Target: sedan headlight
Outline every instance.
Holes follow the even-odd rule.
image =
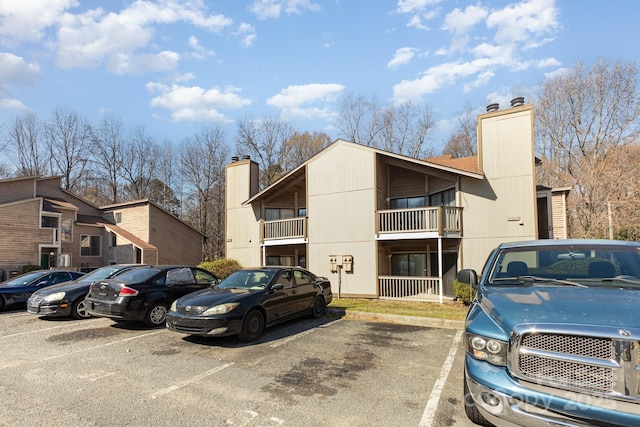
[[[502,366],[506,365],[507,352],[508,342],[473,334],[467,333],[466,340],[466,351],[475,358],[481,360],[485,360],[495,365]]]
[[[173,312],[177,311],[177,300],[173,300],[175,301],[171,304],[170,309],[170,311],[175,311]]]
[[[44,301],[47,302],[53,302],[62,300],[65,296],[65,292],[56,292],[51,294],[50,294],[43,298]]]
[[[240,305],[238,304],[240,303],[228,303],[219,305],[210,308],[205,311],[204,311],[203,315],[214,315],[225,314],[231,311]]]

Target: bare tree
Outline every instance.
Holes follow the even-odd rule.
[[[306,132],[302,133],[294,132],[289,139],[284,142],[282,146],[282,167],[285,172],[291,171],[309,159],[324,148],[331,144],[331,140],[328,134],[316,132],[312,133]]]
[[[150,198],[164,209],[176,215],[180,216],[181,204],[173,189],[180,187],[178,181],[180,177],[178,172],[179,164],[179,160],[174,152],[173,146],[169,140],[165,140],[164,144],[160,149],[160,156],[157,163],[156,172],[157,179],[151,183],[152,189]]]
[[[185,206],[185,213],[183,219],[187,220],[196,228],[209,237],[204,247],[205,258],[211,260],[221,257],[224,252],[224,188],[225,166],[228,155],[228,148],[225,143],[224,132],[219,128],[206,127],[191,138],[185,139],[180,146],[180,156],[181,174],[187,188],[187,196],[183,202]]]
[[[453,133],[449,138],[443,150],[442,154],[448,154],[455,158],[469,157],[477,154],[477,124],[476,115],[471,104],[467,102],[464,107],[463,111],[459,113],[456,119],[457,123]]]
[[[160,149],[153,138],[147,135],[143,127],[139,126],[133,129],[127,142],[122,160],[121,173],[124,185],[124,191],[127,195],[128,200],[139,200],[148,198],[150,191],[150,184],[156,174],[157,164],[160,158]]]
[[[92,140],[93,144],[92,149],[96,163],[100,166],[95,170],[95,177],[101,181],[108,189],[108,194],[100,198],[102,199],[107,198],[101,204],[114,204],[120,202],[120,185],[119,178],[123,164],[125,144],[124,126],[122,120],[118,119],[112,115],[107,115],[102,118],[101,124],[94,131]]]
[[[7,141],[13,149],[8,155],[16,167],[16,174],[20,176],[33,176],[46,175],[49,173],[48,162],[48,151],[43,136],[43,125],[34,113],[28,113],[16,118],[7,132]]]
[[[53,112],[50,121],[45,124],[46,139],[49,146],[50,164],[51,173],[63,176],[65,190],[77,190],[76,185],[81,178],[90,160],[91,152],[92,126],[75,112],[61,108],[56,108]]]
[[[605,235],[604,226],[607,215],[607,203],[614,195],[626,191],[619,181],[605,190],[601,183],[617,165],[613,155],[619,147],[635,143],[640,132],[640,93],[638,85],[638,68],[634,63],[619,61],[612,64],[602,59],[589,68],[578,62],[575,68],[541,83],[539,98],[536,104],[536,152],[544,159],[540,175],[548,186],[573,186],[570,224],[572,235],[576,237],[589,237]]]
[[[435,129],[435,123],[431,109],[427,106],[419,107],[408,101],[381,109],[375,97],[368,100],[361,96],[347,94],[342,101],[339,113],[338,126],[342,133],[342,137],[357,143],[416,158],[435,154],[433,150],[425,145],[427,140]]]
[[[237,121],[236,149],[239,153],[250,156],[259,163],[261,171],[260,178],[260,184],[261,188],[265,188],[273,183],[282,176],[284,171],[282,162],[283,158],[282,148],[285,142],[290,139],[293,132],[291,126],[288,122],[273,118],[266,117],[260,120],[246,119]]]

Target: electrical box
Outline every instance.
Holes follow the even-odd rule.
[[[342,264],[345,271],[345,272],[349,273],[353,271],[353,256],[349,255],[343,255],[342,258]]]
[[[334,273],[338,271],[337,270],[339,256],[335,255],[330,255],[329,257],[330,271]]]

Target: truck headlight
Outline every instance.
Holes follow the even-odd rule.
[[[481,360],[485,360],[495,365],[502,366],[506,365],[507,350],[508,342],[473,334],[467,333],[466,342],[466,351],[475,358]]]

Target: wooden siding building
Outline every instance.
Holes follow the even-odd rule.
[[[331,279],[334,294],[347,297],[385,298],[441,301],[454,295],[452,285],[456,272],[462,268],[480,269],[489,252],[500,242],[558,236],[565,226],[564,213],[558,209],[558,198],[566,197],[566,191],[538,191],[535,178],[536,160],[533,147],[533,107],[521,104],[505,110],[491,111],[478,116],[478,156],[455,160],[446,156],[419,160],[339,139],[266,189],[258,190],[258,164],[248,158],[233,158],[226,168],[226,257],[238,260],[243,265],[301,265],[320,275]]]
[[[144,200],[101,207],[97,207],[61,188],[61,177],[40,177],[34,176],[0,180],[0,233],[3,237],[0,241],[0,280],[17,273],[25,265],[39,265],[44,268],[62,267],[87,271],[106,265],[120,263],[170,264],[196,265],[202,261],[204,235],[149,200]]]

